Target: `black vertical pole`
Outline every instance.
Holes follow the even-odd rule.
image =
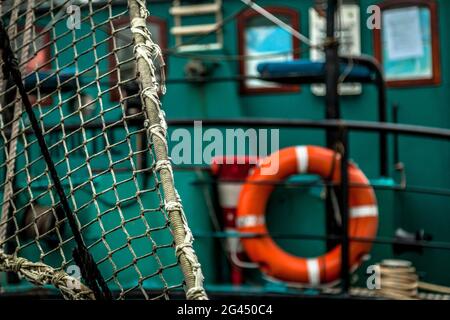
[[[382,75],[383,74],[379,74],[377,78],[378,97],[379,103],[378,117],[378,121],[382,123],[387,123],[386,87],[384,79]],[[379,137],[380,137],[379,144],[380,142],[380,174],[383,178],[388,176],[388,164],[387,135],[385,132],[381,132]]]
[[[393,135],[394,141],[394,153],[393,155],[394,165],[396,165],[400,162],[399,157],[399,140],[398,135],[397,133]],[[393,105],[392,112],[392,122],[395,124],[399,123],[398,122],[398,111],[399,107],[397,103]]]
[[[340,119],[340,110],[338,92],[339,66],[338,47],[338,40],[335,38],[336,24],[337,0],[328,0],[326,22],[326,39],[324,44],[325,56],[326,60],[325,65],[325,77],[326,95],[325,99],[326,103],[326,119]],[[333,186],[327,187],[326,208],[326,230],[328,234],[336,234],[339,230],[334,214],[333,204],[330,196]],[[335,149],[337,139],[336,130],[334,129],[328,129],[326,132],[326,143],[328,148]],[[330,250],[338,243],[335,240],[327,240],[327,249]]]
[[[326,58],[325,68],[326,100],[326,119],[340,119],[340,112],[338,92],[339,67],[338,48],[338,42],[335,36],[336,26],[336,22],[337,0],[329,0],[327,9],[326,26],[325,54]],[[334,132],[328,132],[327,137],[327,143],[329,147],[333,147],[336,140],[336,133],[333,129]]]
[[[340,199],[339,203],[341,212],[342,227],[341,234],[341,277],[342,293],[345,295],[349,293],[350,285],[350,275],[349,252],[349,238],[348,234],[349,228],[349,206],[348,202],[349,188],[349,177],[348,173],[349,153],[348,132],[346,128],[340,128],[339,134],[340,146],[341,162],[340,169],[341,174],[340,189]]]

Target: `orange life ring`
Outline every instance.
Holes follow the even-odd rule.
[[[325,148],[314,146],[299,146],[283,149],[271,155],[262,162],[247,179],[240,194],[237,215],[237,229],[241,232],[268,234],[264,218],[268,199],[275,186],[266,182],[281,181],[292,175],[305,173],[316,174],[324,178],[331,178],[333,182],[340,182],[340,156],[333,151]],[[264,237],[246,238],[242,239],[243,246],[247,254],[252,261],[260,264],[262,271],[270,276],[287,282],[307,283],[314,286],[323,283],[329,283],[339,278],[341,265],[341,246],[339,245],[322,256],[311,258],[297,257],[286,252],[277,245],[269,235]],[[349,237],[373,238],[376,234],[378,223],[378,212],[375,194],[367,179],[360,169],[355,164],[349,164],[349,183],[359,185],[349,189]],[[359,264],[362,257],[370,251],[372,243],[352,241],[349,246],[350,258],[350,266],[355,269]],[[278,169],[276,173],[269,175],[264,175],[261,168],[273,165],[278,163]],[[368,187],[359,187],[363,185]]]

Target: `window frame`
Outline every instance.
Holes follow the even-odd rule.
[[[108,41],[110,53],[109,59],[109,67],[111,71],[114,70],[110,76],[111,83],[117,84],[118,80],[116,57],[116,51],[114,51],[113,29],[109,25],[109,34],[113,37]],[[147,19],[147,23],[157,24],[161,31],[160,37],[162,42],[158,44],[163,49],[167,48],[168,44],[167,31],[167,22],[163,19],[159,17],[153,16],[149,16]],[[120,28],[121,26],[130,25],[130,21],[131,21],[129,17],[124,17],[117,19],[112,22],[114,29]],[[120,102],[120,97],[119,88],[110,90],[110,100],[114,102]],[[165,61],[165,67],[167,70],[167,61]]]
[[[398,88],[416,86],[441,85],[441,71],[440,50],[439,27],[437,9],[437,2],[432,0],[386,0],[378,5],[381,11],[381,20],[383,11],[386,10],[411,7],[415,6],[428,8],[430,12],[431,42],[432,56],[432,74],[431,78],[402,79],[400,80],[386,80],[387,86],[393,88]],[[373,31],[374,51],[374,55],[382,67],[383,65],[382,43],[381,39],[382,35],[381,30],[375,28]]]
[[[35,52],[35,56],[28,59],[27,63],[23,66],[25,75],[27,75],[32,72],[47,71],[51,70],[52,53],[51,46],[51,35],[50,30],[46,31],[43,35],[42,33],[45,29],[45,27],[38,25],[33,25],[32,29],[36,36],[34,37],[33,41],[40,37],[44,39],[45,44],[39,51]],[[46,58],[45,63],[41,65],[37,68],[29,68],[28,66],[37,55],[40,51],[44,51]],[[45,97],[40,100],[40,105],[46,107],[53,105],[53,95],[48,95],[50,96]],[[37,95],[32,93],[29,95],[33,98],[31,102],[33,104],[37,103]],[[18,31],[24,33],[25,25],[21,23],[18,27]]]
[[[247,25],[247,21],[253,18],[261,15],[252,9],[247,9],[237,17],[238,45],[238,53],[240,57],[246,57],[245,36],[245,30]],[[272,87],[252,88],[247,86],[245,78],[240,81],[240,94],[255,94],[278,93],[300,92],[300,85],[286,85],[282,84],[278,87]],[[296,10],[288,7],[272,6],[268,6],[263,8],[274,15],[283,15],[288,17],[292,21],[291,26],[293,29],[300,31],[300,13]],[[301,48],[300,40],[292,35],[293,59],[299,59]],[[239,59],[239,75],[246,77],[246,61],[243,59]]]

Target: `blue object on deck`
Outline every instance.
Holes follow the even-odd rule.
[[[54,70],[41,70],[37,72],[32,73],[25,78],[25,86],[27,90],[31,90],[39,85],[40,90],[44,92],[51,92],[59,88],[64,91],[76,90],[75,75],[77,71],[73,68],[65,68],[56,73]]]
[[[258,64],[257,69],[261,76],[273,79],[277,82],[288,82],[295,83],[297,78],[297,82],[306,82],[301,80],[308,78],[317,78],[324,77],[325,73],[325,62],[313,61],[305,59],[299,59],[301,60],[296,60],[284,62],[265,62]],[[351,65],[344,63],[340,63],[340,73],[345,75],[348,71],[347,80],[371,81],[373,79],[371,71],[366,67],[358,65]]]

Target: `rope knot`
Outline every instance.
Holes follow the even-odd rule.
[[[176,246],[175,249],[176,256],[179,257],[182,253],[186,254],[186,249],[192,249],[192,243],[188,242],[184,242]],[[191,267],[197,269],[198,269],[199,265],[196,261],[194,264],[191,260]]]
[[[59,271],[55,272],[51,279],[51,283],[56,287],[59,287],[61,282],[63,282],[64,278],[68,275],[64,272],[62,271]]]
[[[146,19],[140,17],[136,17],[131,20],[131,26],[134,28],[146,28]]]
[[[169,160],[165,159],[164,160],[160,160],[156,162],[155,167],[155,171],[159,172],[164,169],[171,171],[171,164]]]
[[[165,209],[167,212],[176,211],[182,211],[183,208],[182,204],[178,201],[170,201],[165,203]]]
[[[141,93],[141,95],[144,99],[146,97],[152,99],[156,96],[155,95],[157,96],[158,88],[156,83],[155,86],[149,87],[144,88]]]
[[[27,259],[21,257],[17,257],[14,262],[14,263],[11,264],[11,268],[13,272],[18,273],[20,272],[23,267],[23,266],[27,261]]]
[[[166,129],[163,125],[159,124],[155,124],[150,126],[149,125],[148,130],[149,130],[151,134],[159,136],[160,135],[162,135],[163,138],[165,138],[167,131],[166,133]]]
[[[140,16],[145,19],[146,18],[150,15],[150,13],[148,9],[146,7],[145,1],[143,0],[136,0],[136,1],[139,6]]]
[[[200,286],[196,287],[193,287],[186,292],[186,296],[188,300],[205,300],[206,294],[205,290]]]
[[[145,100],[143,99],[147,98],[150,99],[155,105],[159,107],[160,105],[158,93],[159,90],[159,86],[157,82],[153,82],[153,85],[149,87],[142,89],[141,94],[141,99]]]

